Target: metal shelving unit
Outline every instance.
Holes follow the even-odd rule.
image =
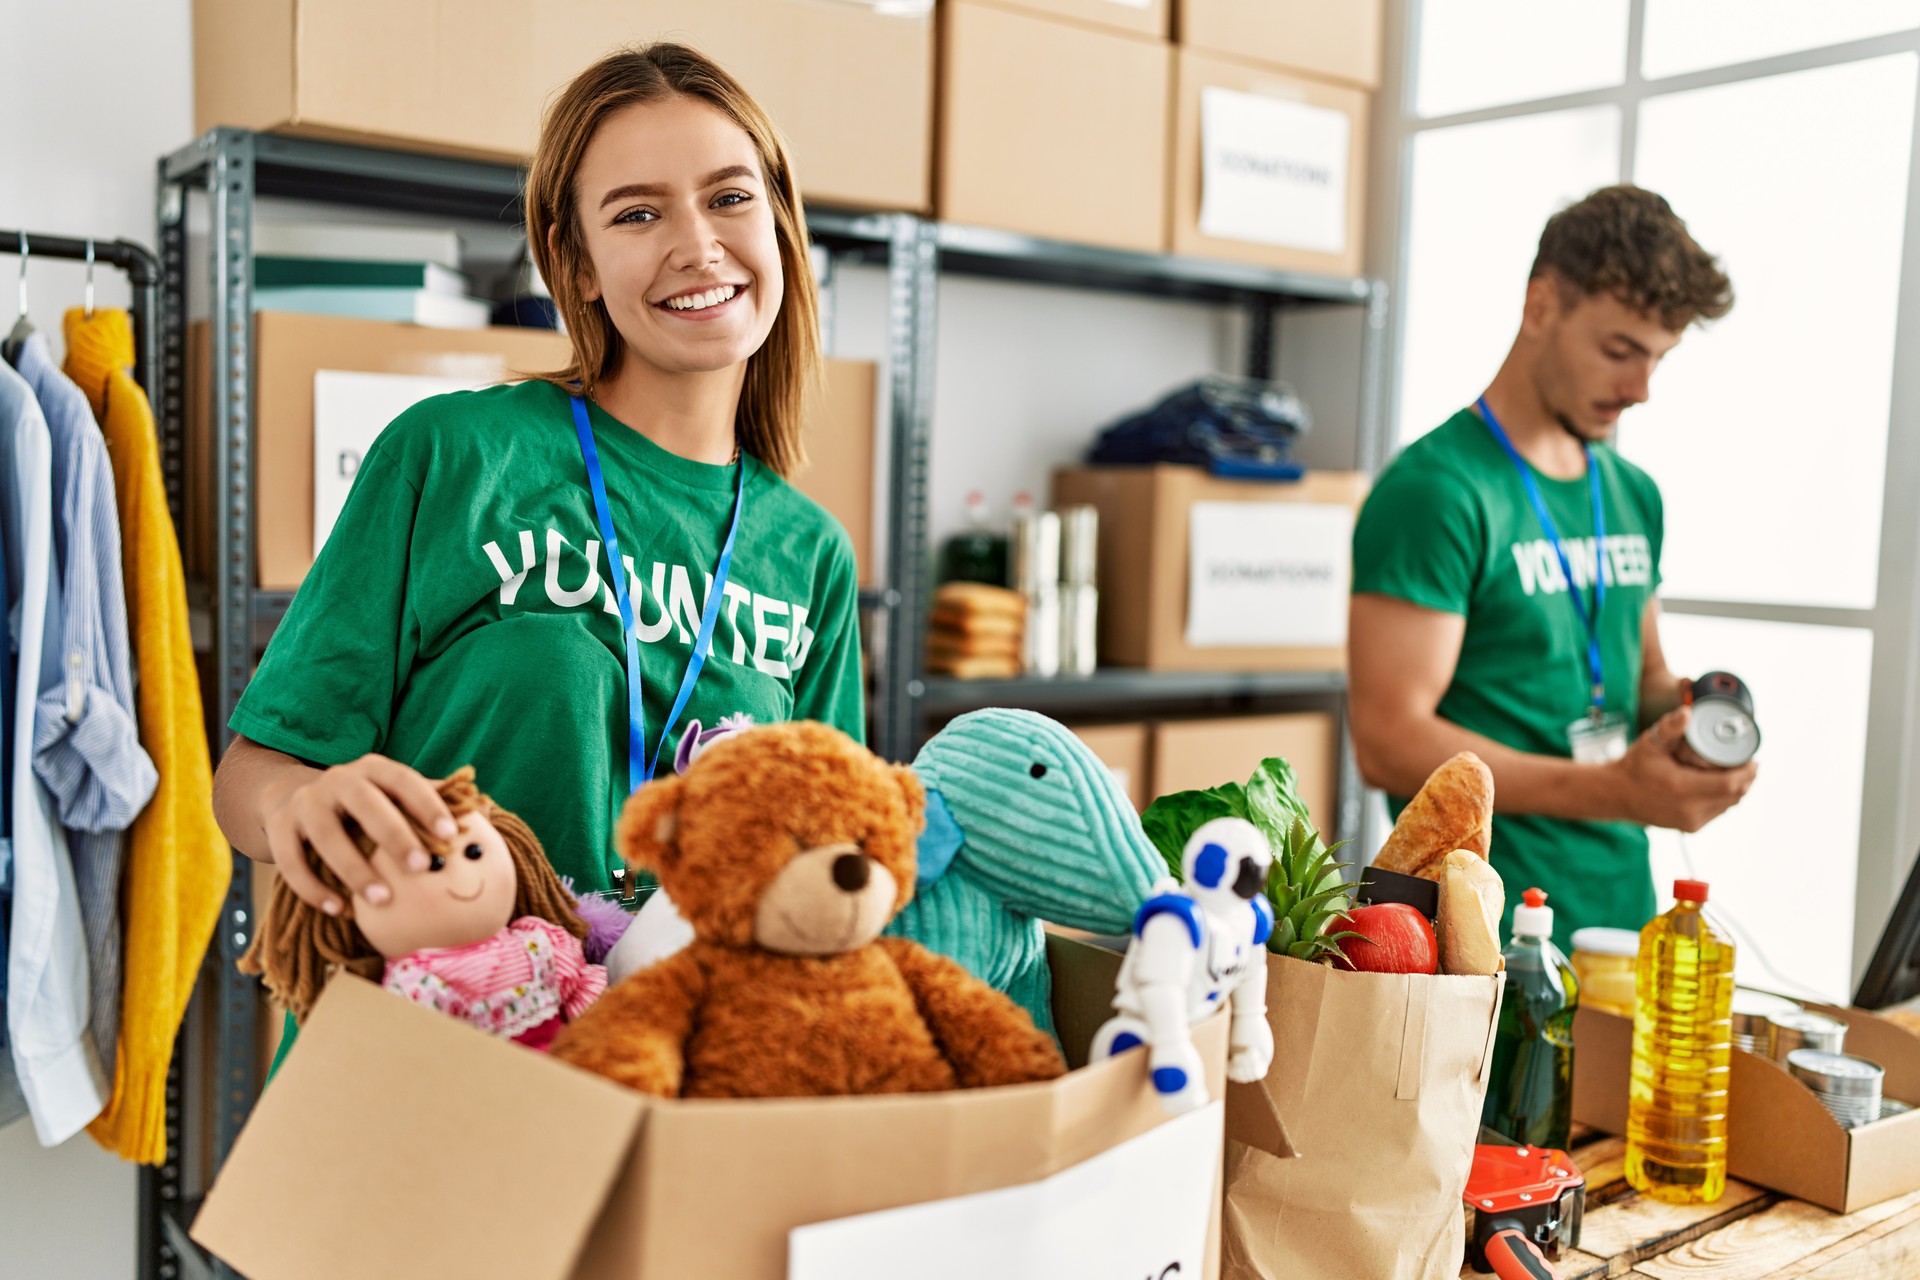
[[[1261,377],[1269,373],[1276,312],[1288,306],[1338,304],[1366,308],[1358,465],[1370,471],[1380,455],[1378,417],[1385,292],[1378,282],[1304,276],[1227,262],[1117,251],[931,222],[913,215],[821,209],[808,210],[808,235],[829,260],[885,267],[886,272],[890,439],[883,563],[878,584],[861,593],[875,678],[874,747],[893,759],[910,759],[931,722],[981,705],[1023,705],[1050,712],[1241,705],[1274,700],[1318,700],[1344,711],[1344,679],[1339,672],[1179,674],[1108,670],[1086,679],[967,682],[925,678],[920,661],[929,575],[927,519],[935,322],[940,276],[951,273],[1210,301],[1244,307],[1250,319],[1245,370]],[[197,621],[205,627],[208,726],[216,753],[231,739],[226,726],[261,649],[287,609],[292,593],[261,591],[254,584],[256,374],[252,341],[252,229],[256,200],[270,196],[518,225],[523,172],[514,166],[224,128],[210,131],[159,161],[157,208],[162,275],[158,330],[160,385],[155,400],[173,498],[178,499],[185,433],[187,193],[204,191],[209,218],[212,354],[211,430],[217,581],[192,586]],[[194,1006],[205,1062],[188,1059],[189,1085],[212,1084],[169,1090],[169,1157],[155,1192],[160,1211],[142,1222],[142,1276],[158,1280],[234,1273],[194,1252],[183,1230],[201,1193],[231,1148],[258,1092],[255,984],[234,967],[252,939],[251,863],[235,852],[235,875]],[[1361,794],[1341,717],[1341,827],[1356,828]],[[198,1130],[183,1114],[210,1102],[214,1122],[206,1150],[181,1149]]]

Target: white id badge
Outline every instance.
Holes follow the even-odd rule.
[[[1621,758],[1628,750],[1627,722],[1624,716],[1616,712],[1607,712],[1600,716],[1586,715],[1571,723],[1567,729],[1573,759],[1580,763],[1603,764]]]

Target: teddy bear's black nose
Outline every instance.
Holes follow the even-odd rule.
[[[833,879],[837,886],[846,892],[857,892],[866,886],[870,877],[869,859],[865,854],[847,853],[836,857],[832,866]]]

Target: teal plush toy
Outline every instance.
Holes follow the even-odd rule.
[[[1068,728],[1042,715],[1017,709],[986,709],[958,716],[925,744],[912,764],[928,792],[927,829],[920,842],[916,896],[886,929],[950,957],[1024,1007],[1042,1029],[1053,1030],[1042,920],[1105,934],[1125,934],[1165,868],[1130,801],[1105,765]]]

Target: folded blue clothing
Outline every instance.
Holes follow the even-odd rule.
[[[1291,457],[1294,441],[1310,428],[1310,414],[1298,395],[1283,383],[1211,374],[1180,387],[1148,409],[1120,420],[1102,431],[1089,452],[1089,462],[1098,465],[1195,465],[1224,477],[1297,481],[1305,469]]]

